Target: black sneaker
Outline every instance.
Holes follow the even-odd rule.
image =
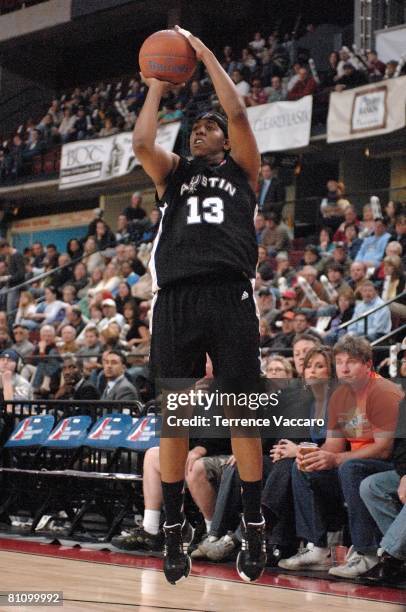
[[[111,541],[112,546],[120,550],[124,550],[131,551],[136,550],[157,551],[161,551],[163,547],[164,536],[162,531],[158,532],[156,535],[146,532],[143,527],[138,527],[131,530],[129,534],[122,536],[122,535],[113,537]]]
[[[189,575],[192,566],[190,557],[188,554],[188,548],[193,539],[194,530],[190,524],[185,519],[182,525],[180,523],[173,525],[168,525],[164,524],[163,528],[165,537],[164,552],[164,570],[165,576],[168,582],[175,585],[178,582]]]
[[[239,575],[244,581],[249,582],[257,580],[262,574],[266,565],[267,557],[266,553],[265,522],[264,518],[260,523],[246,523],[243,516],[241,523],[242,542],[241,546],[241,550],[238,555],[236,563],[236,568]]]
[[[406,576],[406,569],[403,561],[393,557],[388,553],[384,552],[380,558],[379,563],[363,574],[359,576],[359,580],[377,584],[382,582],[395,583],[403,581]]]
[[[289,558],[297,552],[298,546],[282,546],[278,544],[274,544],[267,547],[267,567],[277,567],[280,560],[283,559]]]

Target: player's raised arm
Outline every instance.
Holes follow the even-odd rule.
[[[157,116],[161,99],[169,84],[159,80],[153,78],[149,79],[143,79],[149,88],[147,96],[141,111],[137,119],[133,133],[133,149],[135,154],[141,163],[145,171],[150,177],[156,186],[159,198],[165,191],[167,179],[171,172],[176,169],[179,160],[179,156],[164,149],[155,143],[157,132]]]
[[[213,84],[221,105],[228,118],[228,130],[231,148],[231,154],[233,158],[244,170],[253,189],[258,179],[260,164],[260,157],[255,138],[249,123],[244,101],[239,95],[232,80],[224,70],[210,49],[205,46],[201,40],[179,26],[175,26],[176,30],[187,38],[196,53],[197,58],[203,61],[206,67]]]

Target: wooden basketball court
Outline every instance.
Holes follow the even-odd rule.
[[[301,611],[310,612],[329,609],[333,612],[349,611],[404,612],[406,608],[406,591],[399,589],[370,587],[351,583],[309,578],[266,571],[260,581],[254,584],[246,584],[240,581],[233,566],[194,563],[192,576],[175,587],[167,583],[161,570],[162,561],[155,558],[108,552],[65,547],[18,539],[0,539],[0,561],[1,591],[63,591],[64,603],[62,609],[67,612],[91,611],[108,612],[121,612],[135,610],[142,612],[164,611],[223,612]],[[22,612],[30,612],[34,607],[21,605],[17,609]],[[51,607],[35,606],[35,610],[46,612]],[[0,610],[9,611],[10,607],[1,605]]]

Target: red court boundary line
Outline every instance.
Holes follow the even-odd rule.
[[[327,579],[308,578],[297,575],[277,574],[271,571],[266,571],[263,576],[254,584],[261,586],[280,588],[334,596],[373,601],[392,604],[406,604],[406,591],[402,589],[392,589],[388,587],[370,586],[341,581],[331,581]],[[60,545],[50,544],[21,539],[0,538],[0,552],[13,552],[104,564],[108,564],[162,572],[162,560],[155,557],[138,556],[130,554],[87,549],[62,547]],[[229,581],[241,582],[234,567],[221,565],[207,564],[201,562],[193,564],[192,576]]]

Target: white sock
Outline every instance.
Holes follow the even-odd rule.
[[[157,535],[159,530],[161,511],[159,510],[153,510],[145,509],[144,514],[143,523],[143,527],[145,531],[153,535]]]
[[[206,529],[207,534],[211,533],[210,532],[211,527],[212,523],[212,520],[205,519]]]

